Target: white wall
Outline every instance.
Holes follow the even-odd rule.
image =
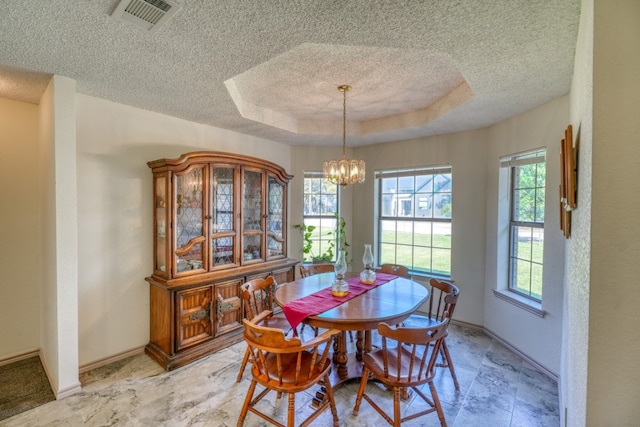
[[[39,144],[38,157],[42,193],[41,216],[42,238],[42,291],[40,345],[42,362],[56,397],[61,398],[80,390],[78,371],[78,343],[77,242],[76,170],[75,141],[75,81],[61,76],[53,76],[40,102]]]
[[[589,339],[589,299],[591,251],[591,223],[592,173],[591,169],[593,130],[593,0],[583,0],[582,4],[578,37],[574,62],[574,69],[570,101],[570,121],[574,129],[574,145],[577,149],[577,209],[572,212],[571,237],[567,242],[565,258],[566,262],[564,289],[564,314],[561,374],[559,383],[560,395],[561,420],[565,426],[586,426],[587,384],[587,374]],[[564,419],[565,407],[567,419]]]
[[[586,425],[610,425],[625,426],[638,425],[640,415],[640,334],[637,329],[640,322],[640,299],[638,267],[640,256],[640,226],[638,222],[640,207],[640,80],[640,1],[594,1],[593,66],[593,93],[591,209],[591,236],[590,255],[591,275],[589,283],[589,332]]]
[[[240,153],[269,160],[280,165],[291,174],[291,147],[278,143],[198,124],[84,95],[78,94],[76,99],[77,107],[77,156],[78,184],[79,310],[80,366],[145,346],[149,339],[149,284],[143,280],[152,273],[152,174],[146,163],[159,158],[173,158],[190,151],[209,150]]]
[[[569,123],[569,97],[565,96],[542,106],[493,126],[489,130],[486,167],[488,176],[487,193],[487,213],[486,282],[484,296],[484,325],[487,330],[506,341],[512,346],[521,351],[555,376],[560,374],[560,362],[564,261],[564,239],[559,228],[559,200],[558,191],[560,172],[560,142]],[[499,188],[500,157],[539,148],[546,148],[545,229],[545,237],[542,300],[543,318],[537,316],[495,296],[493,290],[506,288],[508,263],[506,262],[507,248],[505,240],[509,237],[499,222],[498,203],[506,203],[509,187]]]
[[[41,234],[39,213],[41,197],[39,186],[39,169],[37,165],[38,139],[38,105],[8,100],[0,98],[0,162],[0,243],[0,306],[0,310],[3,326],[0,330],[0,361],[39,350],[40,316],[40,296]]]
[[[364,244],[373,242],[375,224],[374,211],[374,171],[398,167],[428,166],[448,164],[452,165],[453,181],[452,218],[452,278],[460,288],[461,295],[456,310],[455,319],[477,325],[483,325],[483,308],[481,302],[484,294],[485,242],[486,147],[487,139],[487,130],[477,130],[413,140],[362,147],[355,150],[355,155],[366,160],[367,173],[366,182],[354,189],[353,214],[358,224],[354,229],[353,241],[355,264],[357,268],[362,268],[362,255]]]

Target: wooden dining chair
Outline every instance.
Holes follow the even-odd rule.
[[[295,421],[295,397],[297,393],[302,392],[317,384],[330,385],[329,374],[332,362],[329,357],[332,339],[339,334],[340,330],[330,329],[304,343],[297,337],[287,338],[281,329],[260,326],[257,322],[262,319],[258,316],[255,323],[243,318],[244,330],[244,338],[251,352],[254,361],[252,365],[252,379],[239,418],[237,425],[243,426],[248,410],[276,426],[284,426],[269,415],[257,409],[256,405],[272,390],[279,394],[288,393],[287,425],[291,427],[295,425],[307,426],[329,406],[335,427],[339,424],[332,387],[325,387],[326,397],[317,408],[301,423]],[[258,384],[265,388],[253,398]],[[262,316],[269,318],[269,313],[265,312]],[[269,405],[269,413],[273,412],[273,407]]]
[[[382,264],[379,269],[374,270],[377,272],[391,274],[401,277],[410,279],[411,275],[407,267],[402,265],[386,263],[387,264]]]
[[[433,381],[435,374],[436,361],[440,347],[446,334],[449,321],[446,317],[441,323],[422,328],[392,327],[385,323],[379,324],[378,329],[382,342],[382,348],[363,355],[363,368],[362,377],[355,403],[353,414],[357,417],[363,397],[389,424],[398,427],[404,422],[436,411],[442,427],[446,425],[445,416]],[[365,392],[370,375],[393,391],[393,419]],[[412,390],[428,404],[429,408],[403,417],[400,410],[400,398],[408,389]],[[419,387],[427,383],[432,397],[430,399]]]
[[[270,311],[271,315],[261,320],[261,325],[281,329],[285,334],[289,333],[292,329],[287,319],[283,314],[273,315],[274,301],[274,297],[277,284],[272,275],[264,279],[259,278],[248,281],[241,285],[242,300],[244,301],[244,319],[254,319],[261,313],[265,311]],[[246,366],[250,359],[251,352],[247,347],[237,378],[237,382],[241,381]]]
[[[459,288],[450,282],[432,278],[430,281],[430,294],[428,302],[427,321],[429,325],[436,324],[444,319],[445,317],[452,318],[460,293]],[[453,363],[446,341],[445,337],[440,348],[441,358],[441,362],[436,364],[437,367],[441,367],[448,368],[453,379],[456,390],[459,390],[459,384],[455,372]]]
[[[325,263],[326,264],[314,264],[300,265],[300,274],[302,278],[310,276],[316,274],[335,271],[334,265]]]

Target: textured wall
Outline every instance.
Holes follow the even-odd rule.
[[[562,361],[562,372],[560,377],[561,419],[564,423],[564,408],[566,408],[567,426],[586,426],[587,365],[588,361],[587,353],[589,338],[589,294],[591,250],[591,217],[592,173],[591,169],[593,128],[592,118],[593,88],[593,0],[584,0],[582,7],[579,34],[576,49],[574,71],[571,93],[571,110],[570,117],[574,130],[574,146],[577,146],[578,187],[577,208],[572,214],[572,236],[567,242],[566,255],[565,292]]]
[[[61,76],[54,76],[41,100],[39,112],[39,145],[38,153],[41,195],[42,257],[42,303],[40,307],[40,345],[43,364],[56,397],[61,398],[80,390],[78,375],[78,325],[77,226],[75,132],[75,81]]]
[[[587,392],[587,425],[637,425],[640,418],[640,357],[640,335],[637,330],[640,323],[640,293],[638,289],[638,262],[640,258],[640,226],[638,222],[640,207],[640,146],[638,142],[640,101],[640,29],[638,22],[640,15],[640,1],[594,1],[593,60],[593,138],[592,143],[591,270],[589,297],[589,334]],[[611,368],[612,355],[616,369]]]
[[[531,358],[551,373],[558,376],[560,370],[560,359],[562,316],[562,281],[564,270],[564,239],[559,228],[558,191],[560,168],[559,161],[560,141],[568,124],[569,110],[569,100],[566,96],[550,102],[540,107],[500,123],[489,128],[489,139],[487,143],[487,185],[486,276],[484,299],[484,327]],[[495,289],[507,289],[508,251],[508,207],[506,206],[509,189],[507,181],[500,185],[499,172],[499,159],[505,156],[542,147],[546,148],[545,238],[542,299],[542,308],[546,315],[542,318],[493,295]]]

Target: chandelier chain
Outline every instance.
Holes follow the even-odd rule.
[[[342,186],[359,183],[363,183],[365,179],[365,164],[364,160],[353,159],[349,160],[346,157],[346,92],[350,90],[352,86],[346,85],[341,85],[337,87],[339,91],[343,92],[343,139],[342,156],[341,160],[328,160],[323,162],[323,177],[335,184]]]
[[[350,88],[349,86],[345,86],[341,91],[343,92],[343,143],[342,158],[346,160],[346,93]]]

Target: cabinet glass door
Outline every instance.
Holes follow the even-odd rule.
[[[203,247],[205,240],[203,226],[205,213],[203,209],[203,182],[204,166],[196,166],[183,173],[175,173],[175,192],[176,196],[175,217],[175,239],[176,273],[180,273],[203,269]]]
[[[221,266],[227,266],[235,263],[234,257],[236,242],[236,232],[234,226],[235,209],[234,202],[234,168],[228,167],[214,167],[212,171],[212,187],[211,242],[211,258],[210,265],[214,268]]]
[[[167,247],[166,242],[167,238],[166,234],[167,222],[167,204],[166,175],[162,175],[154,178],[154,183],[155,193],[154,197],[155,209],[154,217],[155,221],[155,246],[156,250],[155,255],[155,269],[165,273],[167,272],[166,265],[166,261]]]
[[[283,227],[284,221],[284,198],[285,196],[284,185],[280,184],[274,177],[269,176],[268,181],[268,190],[267,229],[267,258],[279,257],[284,255],[284,245],[285,239]]]
[[[263,234],[262,225],[263,213],[262,200],[263,176],[262,172],[256,172],[248,170],[244,170],[243,177],[243,193],[244,197],[243,204],[243,262],[248,262],[254,260],[259,260],[263,258],[262,249]]]

